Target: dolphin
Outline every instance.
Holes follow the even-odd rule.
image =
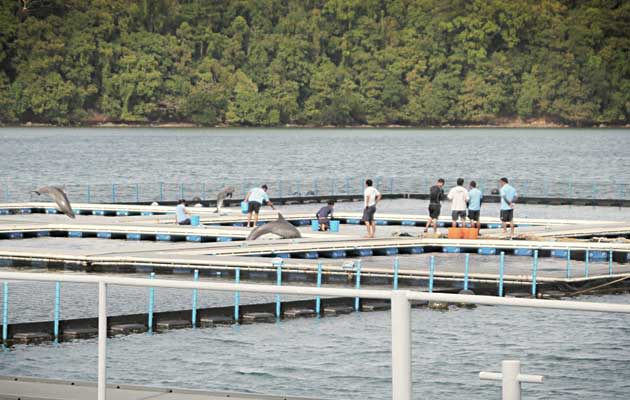
[[[214,213],[219,213],[225,199],[229,197],[230,198],[232,198],[233,192],[234,194],[235,188],[233,187],[226,187],[217,194],[216,207]]]
[[[285,220],[282,214],[278,213],[278,220],[266,223],[253,229],[247,238],[247,240],[255,240],[260,237],[266,234],[272,233],[277,235],[285,239],[301,238],[301,235],[297,228]]]
[[[45,186],[32,192],[38,194],[36,195],[46,194],[50,195],[53,199],[57,205],[58,210],[64,214],[71,218],[76,218],[74,213],[67,197],[63,190],[61,188],[54,186]]]

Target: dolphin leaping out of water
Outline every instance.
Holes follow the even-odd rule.
[[[58,210],[64,214],[71,218],[76,218],[74,213],[67,197],[63,190],[61,188],[54,186],[45,186],[33,191],[36,195],[46,194],[50,195],[53,199],[57,205]]]
[[[247,240],[255,240],[260,237],[266,234],[272,233],[286,239],[301,238],[301,235],[298,229],[290,223],[285,220],[282,214],[278,213],[278,220],[266,223],[253,229],[247,238]]]
[[[223,205],[225,199],[229,197],[230,198],[232,198],[233,192],[234,194],[235,188],[233,187],[226,187],[217,194],[216,207],[214,213],[219,213],[221,208]]]

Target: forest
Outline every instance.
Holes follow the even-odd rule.
[[[0,124],[11,125],[30,123],[67,125],[188,123],[203,126],[389,126],[493,125],[500,121],[541,119],[571,126],[627,125],[630,117],[630,1],[613,0],[136,0],[0,0]]]

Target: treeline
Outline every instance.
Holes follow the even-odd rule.
[[[189,122],[204,125],[234,125],[273,126],[287,124],[342,125],[409,125],[484,124],[503,119],[543,119],[573,125],[628,124],[630,113],[630,1],[616,0],[259,0],[0,0],[0,123],[88,124],[100,122],[158,123]]]

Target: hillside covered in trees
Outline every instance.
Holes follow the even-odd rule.
[[[323,125],[398,125],[491,124],[501,119],[544,119],[569,125],[628,124],[630,113],[630,1],[611,0],[178,0],[0,0],[0,123],[9,124],[30,122],[66,125],[106,122],[149,123],[188,122],[202,125],[273,126],[288,124]]]

